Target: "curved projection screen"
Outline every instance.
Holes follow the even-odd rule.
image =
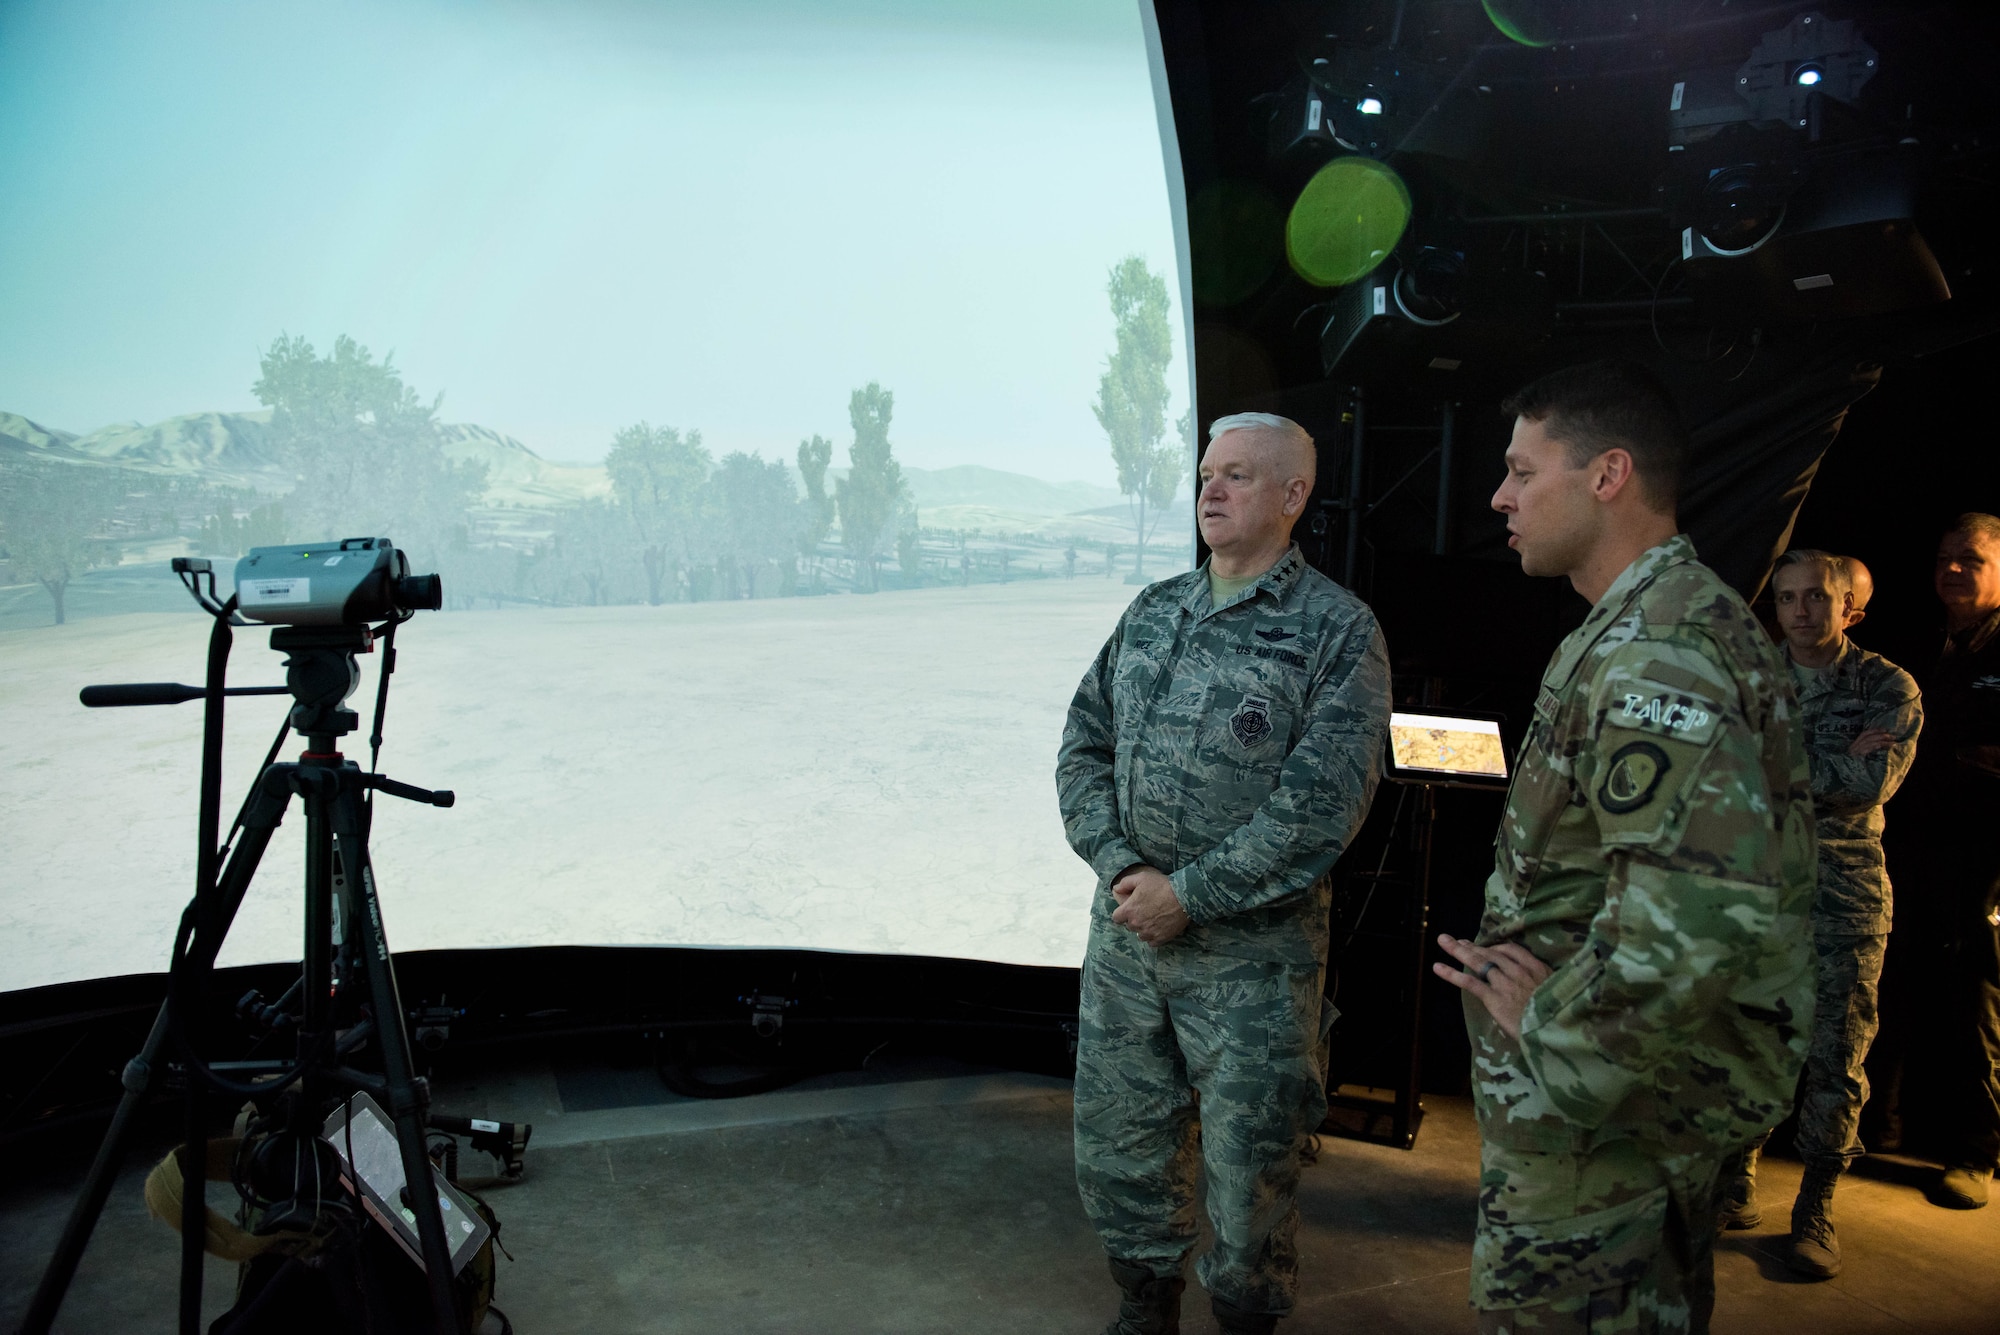
[[[1181,285],[1147,42],[1135,0],[978,4],[930,0],[268,4],[28,3],[0,11],[0,466],[0,990],[161,969],[193,876],[201,706],[86,711],[76,691],[90,682],[201,680],[209,624],[167,570],[175,554],[232,561],[252,546],[385,534],[444,581],[449,605],[402,628],[381,768],[394,778],[459,794],[452,811],[378,800],[373,853],[396,949],[571,944],[803,947],[1069,965],[1080,960],[1092,876],[1064,845],[1051,775],[1063,714],[1078,678],[1140,583],[1192,561]],[[234,926],[224,964],[298,957],[303,815],[293,806]],[[224,816],[234,811],[289,701],[247,697],[230,705]],[[1144,401],[1109,414],[1124,449],[1155,460],[1153,494],[1125,492],[1099,399],[1110,371]],[[282,683],[281,658],[258,627],[237,631],[231,684]],[[363,763],[378,655],[367,655],[346,752]]]

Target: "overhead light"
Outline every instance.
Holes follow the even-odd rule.
[[[1804,87],[1811,87],[1820,83],[1825,76],[1825,71],[1819,64],[1807,63],[1799,66],[1793,73],[1793,84]]]
[[[1365,115],[1383,115],[1384,107],[1382,101],[1378,98],[1369,95],[1359,100],[1356,106],[1358,112]]]

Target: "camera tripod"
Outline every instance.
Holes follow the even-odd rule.
[[[210,1087],[256,1100],[288,1098],[286,1130],[312,1145],[325,1115],[345,1091],[363,1090],[388,1110],[394,1122],[406,1186],[404,1206],[414,1216],[437,1335],[458,1335],[465,1327],[425,1134],[427,1086],[415,1076],[368,847],[372,790],[445,808],[454,802],[451,792],[433,792],[364,772],[335,746],[359,721],[343,704],[360,682],[356,654],[373,650],[374,632],[365,625],[278,626],[271,634],[272,649],[288,653],[286,688],[224,688],[235,601],[203,597],[186,567],[205,574],[206,562],[176,562],[176,568],[214,618],[205,691],[175,684],[88,687],[81,693],[86,706],[160,704],[206,698],[197,892],[181,919],[169,974],[169,990],[143,1047],[122,1072],[123,1095],[20,1330],[26,1335],[45,1335],[53,1322],[109,1194],[140,1112],[156,1084],[164,1052],[179,1056],[186,1070],[179,1326],[182,1335],[200,1335],[206,1205],[207,1094]],[[218,953],[271,839],[295,795],[305,808],[305,946],[296,1017],[296,1056],[290,1062],[207,1064],[201,1055],[208,986]],[[288,727],[304,736],[307,747],[296,763],[274,763],[282,732],[236,819],[241,839],[229,854],[218,840],[223,696],[277,693],[293,695]],[[339,1040],[334,1029],[336,989],[362,987],[373,1014]],[[343,1064],[364,1025],[380,1052],[380,1075]],[[394,622],[388,624],[372,742],[378,747],[393,652]],[[245,1081],[246,1067],[263,1070],[262,1082]]]

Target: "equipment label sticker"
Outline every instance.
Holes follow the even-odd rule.
[[[302,576],[288,578],[252,579],[241,584],[238,591],[240,605],[245,607],[290,605],[310,603],[310,579]]]

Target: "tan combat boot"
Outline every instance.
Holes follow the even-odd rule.
[[[1791,1236],[1784,1257],[1792,1271],[1817,1279],[1830,1279],[1840,1272],[1841,1260],[1837,1239],[1831,1219],[1831,1203],[1840,1169],[1808,1165],[1802,1180],[1801,1187],[1793,1208]]]

